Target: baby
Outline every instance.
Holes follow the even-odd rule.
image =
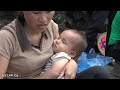
[[[53,43],[53,47],[52,45],[53,49],[54,53],[55,53],[47,63],[43,71],[41,74],[42,76],[42,73],[46,72],[49,72],[49,75],[51,75],[51,78],[57,79],[58,77],[56,77],[56,76],[60,76],[59,75],[61,71],[70,60],[73,59],[77,61],[79,56],[80,56],[83,51],[87,48],[87,43],[85,35],[82,31],[80,31],[73,29],[69,29],[64,31],[63,31],[58,38],[55,39]],[[54,72],[51,71],[54,70]],[[55,73],[53,74],[50,73]],[[54,74],[55,76],[54,78]]]

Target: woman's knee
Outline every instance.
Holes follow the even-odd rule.
[[[95,66],[90,69],[93,69],[94,73],[95,73],[94,78],[95,79],[110,79],[111,78],[110,71],[105,68],[106,67],[99,66]]]
[[[110,73],[105,67],[99,66],[94,66],[90,68],[85,70],[86,71],[80,72],[82,73],[77,74],[77,78],[80,79],[110,79],[111,78]]]

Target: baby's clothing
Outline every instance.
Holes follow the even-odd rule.
[[[59,60],[63,58],[64,59],[71,60],[71,58],[68,54],[64,52],[59,52],[61,53],[57,53],[52,56],[45,66],[45,68],[44,68],[42,73],[43,73],[51,68],[53,63],[58,60]]]

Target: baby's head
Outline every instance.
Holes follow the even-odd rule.
[[[66,52],[68,54],[73,58],[75,58],[75,57],[80,55],[84,50],[85,52],[85,50],[87,47],[87,41],[85,35],[82,31],[79,31],[75,29],[69,29],[64,31],[63,31],[58,38],[55,39],[53,43],[53,49],[54,53],[62,52]]]

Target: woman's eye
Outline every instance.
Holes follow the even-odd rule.
[[[38,14],[41,12],[39,11],[34,11],[31,13]]]
[[[32,13],[37,14],[41,13],[41,11],[32,11]],[[53,11],[45,11],[45,13],[51,13]]]
[[[51,11],[45,11],[48,13],[53,12]]]

